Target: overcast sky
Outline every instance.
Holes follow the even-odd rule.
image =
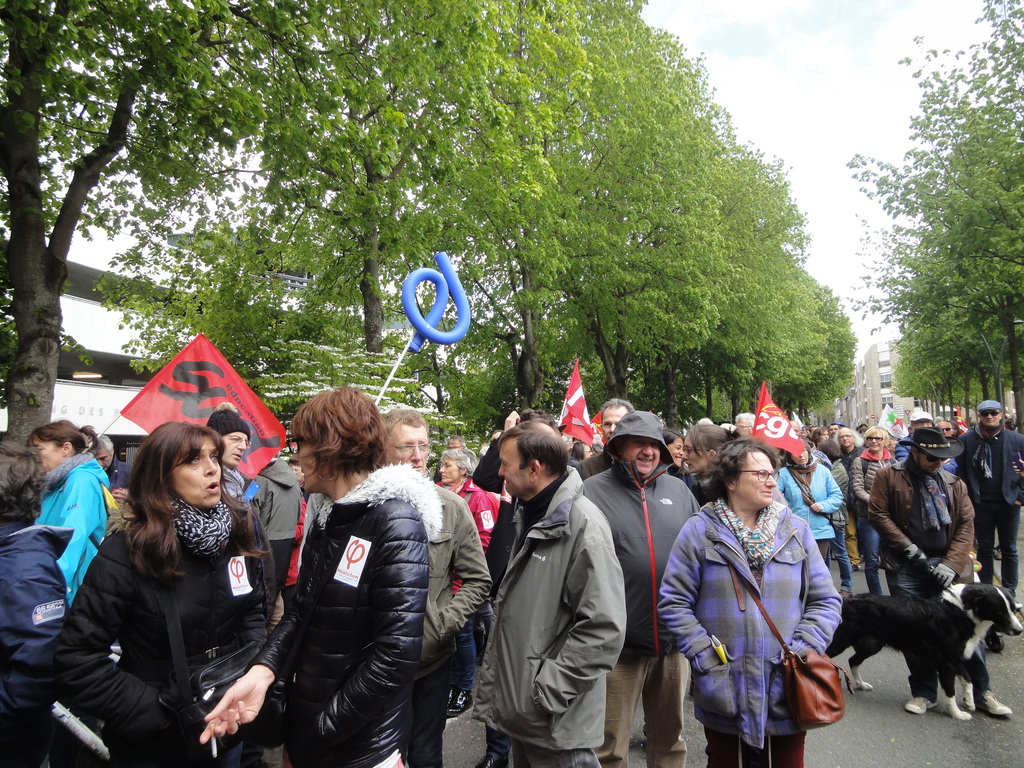
[[[880,324],[876,317],[863,322],[848,301],[863,296],[863,277],[870,270],[861,254],[862,218],[877,228],[888,221],[879,208],[862,194],[847,165],[856,153],[898,163],[909,146],[909,122],[921,98],[910,67],[898,63],[907,56],[920,61],[922,49],[963,50],[987,37],[987,27],[974,24],[982,11],[982,0],[732,0],[727,3],[710,3],[705,0],[650,0],[643,14],[648,23],[678,35],[691,56],[703,56],[716,101],[730,113],[739,139],[784,162],[797,206],[804,212],[811,238],[807,266],[812,275],[846,301],[859,341],[858,360],[872,343],[891,338],[893,328],[870,335]],[[923,49],[914,42],[921,36]]]

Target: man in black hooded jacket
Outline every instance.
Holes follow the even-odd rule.
[[[611,468],[584,481],[584,494],[603,511],[611,527],[617,555],[623,572],[627,607],[627,629],[624,647],[615,668],[608,675],[604,744],[596,751],[603,768],[619,768],[625,764],[636,707],[643,697],[647,737],[647,763],[655,768],[685,768],[686,744],[683,734],[683,699],[688,680],[689,664],[676,648],[671,635],[657,613],[658,592],[670,551],[684,522],[699,510],[695,498],[682,481],[666,473],[673,460],[663,439],[660,419],[648,412],[633,411],[622,416],[606,449],[612,460]]]

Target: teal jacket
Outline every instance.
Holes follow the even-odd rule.
[[[71,528],[74,533],[58,564],[65,577],[68,604],[72,602],[105,533],[107,522],[107,510],[103,487],[110,487],[106,473],[94,459],[73,468],[62,485],[46,492],[42,501],[42,512],[36,523],[43,525]]]

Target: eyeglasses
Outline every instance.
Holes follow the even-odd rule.
[[[882,441],[884,437],[877,436],[873,436],[871,437],[866,437],[865,440],[868,441]]]
[[[982,416],[991,416],[998,415],[1002,412],[995,410],[986,410],[978,412]]]
[[[739,470],[740,473],[744,473],[753,474],[759,482],[766,483],[770,478],[776,480],[778,479],[778,472],[771,472],[761,469],[763,470]]]
[[[399,454],[403,456],[409,456],[418,451],[421,453],[427,453],[429,450],[429,443],[420,443],[418,444],[412,444],[398,445],[394,446],[394,450]]]
[[[927,454],[922,451],[919,455],[925,460],[932,463],[936,463],[944,461],[941,457],[937,457]]]
[[[687,454],[693,453],[698,455],[702,452],[700,450],[694,447],[686,445],[683,445],[680,449],[680,453]]]
[[[950,427],[945,427],[940,429],[944,432],[952,432],[954,428]]]
[[[234,445],[239,445],[247,447],[251,444],[250,439],[242,435],[229,435],[224,438],[226,442],[230,443]]]

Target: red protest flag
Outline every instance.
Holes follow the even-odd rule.
[[[761,386],[753,431],[753,435],[778,448],[785,450],[798,457],[802,454],[806,447],[784,414],[772,400],[763,380]]]
[[[958,405],[955,409],[956,423],[960,430],[961,434],[968,433],[969,429],[962,415],[961,410]]]
[[[149,432],[169,420],[205,425],[210,415],[219,404],[226,402],[232,403],[251,428],[251,443],[238,470],[254,477],[285,445],[286,429],[241,378],[217,349],[203,334],[199,334],[147,384],[131,402],[121,410],[121,415]]]
[[[594,434],[586,404],[579,371],[578,360],[576,360],[567,390],[559,421],[559,425],[564,427],[563,433],[581,441],[589,446],[593,444]]]

